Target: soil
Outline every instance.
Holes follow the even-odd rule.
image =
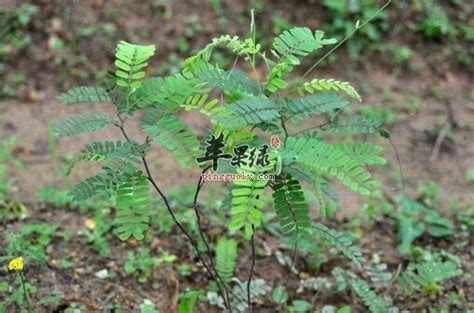
[[[32,41],[31,46],[6,63],[7,73],[24,73],[28,80],[16,89],[16,97],[3,100],[0,112],[2,119],[2,136],[16,136],[18,143],[13,152],[29,165],[26,171],[11,168],[11,177],[15,179],[18,190],[12,195],[16,200],[30,205],[31,214],[26,220],[11,222],[12,227],[18,228],[26,223],[41,221],[56,223],[76,234],[81,231],[85,218],[78,211],[36,204],[38,189],[51,184],[63,188],[69,185],[57,172],[66,157],[79,151],[84,144],[94,140],[119,139],[120,134],[111,128],[75,139],[59,139],[55,153],[50,153],[52,125],[74,113],[92,110],[114,113],[110,104],[92,104],[85,106],[64,106],[55,99],[57,95],[72,86],[94,83],[97,71],[112,67],[114,47],[118,39],[157,44],[159,56],[152,62],[153,72],[159,72],[172,54],[183,56],[176,43],[176,38],[185,37],[193,50],[202,47],[212,38],[221,33],[242,35],[248,31],[248,9],[251,1],[221,1],[223,14],[228,19],[224,27],[219,23],[209,1],[167,1],[155,6],[150,2],[113,0],[65,1],[39,1],[30,1],[39,7],[39,11],[28,31]],[[395,121],[388,126],[393,144],[382,138],[378,139],[390,164],[387,169],[375,171],[375,175],[382,178],[384,191],[391,196],[404,192],[412,196],[417,196],[417,186],[434,181],[440,182],[440,191],[437,209],[448,212],[455,207],[474,204],[474,186],[465,179],[467,171],[474,168],[474,119],[473,68],[460,66],[443,48],[448,42],[432,42],[409,30],[410,19],[398,5],[389,10],[390,21],[397,26],[381,40],[389,44],[410,46],[414,53],[408,64],[393,65],[387,52],[370,52],[363,62],[349,60],[344,46],[338,53],[338,60],[314,72],[313,77],[330,77],[350,82],[360,90],[366,104],[381,108],[391,108],[395,114]],[[83,236],[73,236],[69,243],[56,239],[51,245],[47,271],[37,268],[29,268],[26,274],[38,288],[37,297],[50,294],[52,290],[60,290],[64,297],[59,304],[44,308],[44,312],[61,312],[71,303],[83,303],[87,312],[112,310],[114,304],[119,302],[124,312],[136,311],[141,299],[152,299],[162,312],[175,312],[177,292],[190,285],[194,288],[207,286],[207,278],[201,266],[197,265],[191,277],[178,279],[175,270],[160,268],[153,273],[153,283],[140,284],[133,278],[122,274],[121,267],[129,249],[138,245],[133,242],[121,242],[110,235],[113,253],[105,258],[98,258]],[[272,33],[272,12],[279,12],[293,24],[318,28],[331,18],[319,1],[262,1],[263,8],[256,18],[264,36]],[[393,274],[405,260],[396,250],[396,229],[388,222],[379,222],[371,228],[364,229],[362,248],[370,254],[379,253]],[[283,280],[286,269],[276,261],[274,252],[283,247],[265,232],[257,232],[259,254],[256,265],[258,276],[275,285]],[[175,186],[185,186],[200,173],[196,171],[184,171],[164,149],[155,148],[150,158],[165,191]],[[323,293],[296,295],[296,286],[309,270],[302,259],[298,264],[301,276],[292,275],[289,281],[290,296],[336,305],[357,301],[349,292],[340,300]],[[177,234],[167,237],[157,237],[154,244],[176,255],[179,262],[192,263],[184,239]],[[344,219],[357,214],[366,200],[343,188],[338,188],[341,196],[341,210],[338,224],[345,225]],[[390,293],[399,307],[415,310],[443,305],[439,300],[403,298],[400,291],[394,288]],[[418,244],[429,247],[445,249],[460,256],[474,271],[471,253],[455,248],[456,238],[433,242],[423,236]],[[184,116],[198,135],[203,135],[210,123],[198,113],[188,113]],[[90,37],[78,35],[81,29],[94,24],[97,28],[107,24],[113,25],[116,31],[110,38],[98,31]],[[453,288],[466,294],[474,306],[474,285],[466,280],[452,280]],[[91,175],[95,168],[81,167],[73,172],[70,181],[74,182]],[[54,263],[66,255],[75,261],[74,269],[60,270]],[[104,268],[117,272],[116,280],[98,279],[94,274]],[[129,123],[129,134],[138,138],[142,137],[137,118]],[[50,43],[58,38],[66,42],[65,49],[59,52],[53,50]],[[238,272],[239,279],[246,280],[248,262],[242,259]],[[392,172],[398,170],[397,154],[402,168],[403,184],[399,183]],[[200,312],[212,312],[216,310],[202,302],[199,308]],[[274,312],[274,307],[259,306],[254,312]],[[249,255],[251,249],[246,245],[240,247],[239,255]],[[367,312],[361,304],[355,304],[352,312]],[[270,246],[272,253],[265,256],[263,243]],[[330,268],[322,268],[320,275],[330,275]],[[13,1],[1,1],[5,5],[13,5]],[[172,12],[172,18],[166,18],[166,12]],[[449,130],[449,136],[443,136],[443,130]],[[418,102],[418,108],[414,109],[412,102]],[[400,18],[408,22],[398,24]],[[80,60],[87,55],[86,63]]]
[[[74,304],[79,305],[86,312],[113,312],[119,308],[124,312],[136,312],[143,298],[152,300],[163,313],[175,312],[179,293],[189,288],[205,288],[209,282],[206,272],[197,258],[189,258],[190,247],[182,236],[175,233],[168,236],[159,236],[156,229],[150,230],[153,240],[149,246],[153,250],[159,248],[177,256],[175,264],[190,264],[193,269],[191,276],[185,277],[180,276],[176,268],[168,265],[158,267],[153,270],[146,283],[139,283],[133,276],[123,273],[123,266],[128,252],[144,245],[133,240],[122,242],[111,233],[107,237],[110,244],[112,253],[105,257],[97,257],[97,251],[91,247],[82,233],[87,217],[74,210],[60,209],[42,205],[35,208],[27,219],[10,223],[13,230],[18,230],[22,225],[45,222],[59,226],[58,231],[67,230],[74,234],[68,242],[58,238],[54,239],[48,247],[48,256],[47,267],[34,265],[27,268],[25,274],[29,281],[38,288],[32,299],[38,299],[49,296],[54,292],[61,294],[62,298],[59,302],[49,305],[42,305],[38,308],[39,312],[60,312]],[[325,263],[316,273],[309,267],[308,260],[303,254],[294,265],[299,273],[288,275],[288,267],[281,265],[276,256],[279,252],[290,255],[291,249],[264,231],[258,231],[256,235],[256,260],[255,271],[257,278],[263,278],[271,287],[284,283],[291,299],[305,299],[312,303],[318,311],[325,305],[341,306],[350,304],[353,312],[368,312],[362,302],[349,291],[335,294],[331,290],[322,288],[315,291],[305,289],[302,293],[299,287],[302,280],[311,277],[325,277],[331,280],[331,271],[336,265],[356,272],[360,272],[341,256],[333,258],[329,263]],[[443,283],[444,290],[436,298],[406,296],[395,283],[388,290],[382,289],[382,293],[389,294],[398,308],[418,312],[425,308],[449,307],[449,312],[463,312],[474,304],[474,287],[469,276],[460,276]],[[397,227],[387,218],[380,218],[378,222],[364,226],[358,230],[362,237],[358,245],[366,255],[378,256],[388,267],[388,271],[396,276],[400,266],[407,266],[407,258],[397,251]],[[458,244],[467,238],[457,235],[447,239],[437,240],[424,236],[416,241],[416,245],[432,251],[444,251],[459,256],[466,275],[474,270],[472,251]],[[249,244],[239,244],[239,256],[236,276],[242,281],[247,280],[251,253]],[[269,295],[262,298],[254,305],[254,312],[276,312],[276,307],[271,301]],[[446,296],[451,290],[465,297],[467,304],[459,308],[449,303]],[[215,307],[210,305],[205,301],[201,301],[195,312],[221,312]],[[60,268],[59,263],[61,259],[74,260],[74,266],[68,269]],[[116,275],[108,278],[98,278],[97,273],[104,269]],[[342,229],[348,226],[349,219],[334,223],[335,228]],[[13,281],[12,275],[7,275],[5,281]],[[467,245],[472,248],[473,232],[471,231],[471,243]],[[365,266],[370,266],[374,260],[370,260]],[[368,280],[367,273],[361,273]]]

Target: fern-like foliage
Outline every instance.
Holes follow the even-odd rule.
[[[185,100],[190,96],[196,93],[199,89],[200,82],[195,78],[188,78],[180,74],[174,75],[163,78],[159,77],[152,78],[143,82],[142,86],[131,95],[129,99],[130,106],[138,108],[142,108],[148,105],[159,104],[171,110],[175,110],[185,103]]]
[[[374,291],[370,289],[369,285],[363,280],[359,278],[355,277],[349,280],[352,290],[362,299],[364,303],[369,309],[371,313],[385,313],[390,312],[390,308],[381,297],[377,295]]]
[[[377,288],[388,287],[390,284],[393,278],[393,276],[388,267],[386,263],[374,263],[376,264],[365,265],[364,269],[369,277],[370,277],[370,281],[376,289]]]
[[[102,160],[102,171],[94,176],[88,178],[72,187],[70,194],[75,201],[85,200],[93,196],[106,192],[115,191],[117,186],[122,182],[123,175],[135,173],[138,168],[141,164],[141,159],[145,154],[149,144],[139,144],[135,142],[116,142],[115,144],[111,143],[105,144],[101,147],[100,143],[94,147],[86,147],[84,151],[78,157],[82,160]]]
[[[312,94],[321,91],[328,91],[332,90],[337,91],[342,91],[348,95],[348,96],[361,102],[362,98],[355,88],[347,82],[344,82],[333,79],[314,79],[309,82],[305,82],[302,86],[298,88],[298,93],[302,96],[305,94]]]
[[[348,104],[342,97],[341,95],[333,92],[326,92],[293,99],[287,99],[284,102],[284,110],[287,116],[293,118],[297,118],[302,116],[307,118],[326,113],[333,111],[333,110],[345,108]]]
[[[226,107],[230,114],[221,115],[216,117],[216,121],[223,123],[228,128],[237,128],[249,125],[255,125],[261,123],[270,122],[280,118],[278,103],[272,100],[263,98],[246,98],[230,104]]]
[[[99,162],[105,160],[110,152],[115,150],[115,142],[109,141],[104,143],[98,142],[92,142],[91,144],[87,144],[81,151],[78,155],[73,158],[70,163],[67,171],[67,175],[69,175],[71,171],[75,166],[78,163],[82,161],[97,161]]]
[[[70,164],[68,172],[79,162],[84,161],[90,161],[105,162],[113,160],[123,160],[136,168],[141,162],[141,157],[143,157],[148,146],[146,145],[140,145],[136,142],[110,141],[105,142],[93,142],[90,144],[86,144],[85,146],[78,155],[74,157]]]
[[[105,89],[99,87],[82,86],[78,87],[74,87],[56,98],[65,104],[72,104],[88,102],[109,102],[111,101],[110,97],[108,93]]]
[[[339,195],[337,191],[334,187],[329,184],[329,182],[324,179],[320,178],[318,178],[315,182],[317,186],[322,192],[325,195],[332,201],[337,204],[338,204],[340,200]]]
[[[154,105],[147,109],[141,120],[141,123],[143,127],[147,125],[153,125],[157,123],[165,116],[171,113],[168,109],[162,106],[158,105]]]
[[[107,165],[119,171],[127,172],[128,171],[133,171],[141,165],[142,159],[145,155],[149,147],[149,143],[140,144],[134,141],[128,141],[120,144],[116,142],[116,149],[108,154]]]
[[[143,125],[145,133],[146,133],[157,142],[163,145],[168,150],[175,155],[178,161],[185,168],[192,168],[196,163],[195,158],[199,149],[199,141],[186,124],[181,121],[178,116],[170,115],[166,115],[160,119],[156,124],[145,124]]]
[[[292,71],[295,66],[300,64],[298,57],[307,55],[321,48],[325,45],[335,44],[336,40],[334,39],[324,39],[324,32],[318,30],[313,33],[309,28],[303,27],[296,27],[284,32],[274,39],[273,43],[274,53],[279,59],[279,62],[272,67],[267,79],[266,88],[269,92],[273,93],[280,89],[286,88],[289,84],[284,80],[285,75]]]
[[[60,137],[64,137],[73,136],[88,132],[96,131],[105,127],[106,126],[114,124],[118,124],[118,122],[110,118],[104,113],[90,114],[92,113],[85,113],[81,114],[75,115],[69,117],[63,122],[55,127],[55,133]]]
[[[216,268],[222,279],[226,282],[230,281],[233,276],[236,267],[237,255],[237,241],[232,239],[221,238],[218,242],[216,249]]]
[[[209,43],[206,47],[199,51],[194,55],[186,59],[183,66],[183,73],[187,75],[198,72],[203,69],[209,68],[208,64],[215,48],[219,46],[223,46],[233,53],[239,55],[247,55],[247,56],[256,54],[260,51],[261,45],[254,43],[252,39],[240,40],[238,36],[223,35],[217,38],[213,38],[211,43]]]
[[[262,215],[261,209],[263,208],[264,202],[260,199],[263,193],[263,190],[269,181],[263,180],[254,180],[235,180],[234,183],[236,187],[232,192],[232,210],[231,208],[232,221],[228,228],[232,230],[238,230],[244,227],[245,235],[249,238],[253,233],[253,226],[260,226]]]
[[[115,173],[115,171],[109,168],[105,168],[103,171],[76,184],[70,189],[69,194],[72,197],[73,201],[81,201],[86,200],[96,195],[113,190],[115,189],[117,185],[121,182],[121,177]]]
[[[321,48],[325,45],[335,44],[336,40],[334,39],[324,39],[324,32],[318,30],[313,33],[308,27],[295,27],[287,31],[285,31],[274,39],[273,43],[273,47],[276,53],[280,58],[284,58],[285,56],[292,55],[306,56],[316,50]]]
[[[116,199],[117,207],[117,215],[113,222],[117,227],[118,236],[122,240],[127,240],[132,234],[135,239],[140,240],[144,238],[144,234],[148,227],[149,218],[147,215],[150,203],[148,181],[141,171],[137,171],[136,173],[130,174],[126,174],[117,189],[117,195]]]
[[[289,137],[282,153],[285,158],[289,158],[300,164],[311,173],[315,171],[328,174],[335,177],[354,190],[364,195],[368,195],[373,188],[378,186],[378,182],[371,179],[371,174],[360,164],[358,160],[352,157],[336,146],[328,144],[318,138],[304,137]]]
[[[300,60],[296,57],[292,55],[287,55],[284,59],[277,63],[273,65],[270,72],[267,77],[267,80],[265,84],[265,88],[266,94],[270,93],[274,93],[281,89],[284,89],[288,87],[288,82],[283,78],[292,71],[294,67],[300,64]]]
[[[261,198],[265,187],[268,183],[268,180],[251,179],[242,179],[234,180],[235,187],[232,191],[232,205],[231,210],[232,220],[229,229],[235,231],[244,228],[244,231],[247,238],[251,237],[253,233],[253,227],[260,225],[263,214],[261,211],[264,205],[264,203]],[[254,169],[248,169],[247,167],[246,171],[240,170],[240,173],[249,174],[256,174],[260,173]]]
[[[313,234],[324,238],[331,242],[335,247],[357,266],[361,267],[366,261],[361,251],[358,247],[353,244],[352,240],[348,234],[332,229],[323,224],[319,223],[313,223],[312,226]]]
[[[415,264],[417,263],[410,263],[406,270],[401,275],[399,279],[400,285],[407,294],[412,294],[418,290],[423,290],[429,294],[432,290],[436,290],[441,288],[437,288],[436,283],[462,274],[462,272],[454,262],[448,261],[444,262],[426,262]]]
[[[272,186],[274,191],[273,194],[275,209],[280,221],[280,223],[284,231],[289,234],[298,234],[302,232],[306,232],[310,226],[310,220],[308,206],[298,181],[294,179],[288,174],[280,174],[277,178]]]
[[[242,282],[235,278],[233,279],[235,285],[232,290],[232,306],[236,311],[241,313],[248,312],[247,291],[247,281]],[[272,288],[264,279],[258,278],[251,281],[250,290],[250,296],[251,302],[254,302],[257,297],[263,296],[269,293]]]
[[[190,96],[185,100],[182,106],[186,111],[197,110],[201,113],[210,117],[213,117],[219,115],[223,115],[227,112],[225,108],[221,106],[219,100],[214,98],[215,99],[209,99],[209,94],[195,94],[197,95]]]
[[[344,124],[340,124],[332,125],[324,132],[329,133],[346,135],[367,134],[371,134],[376,132],[382,124],[382,121],[376,118],[367,116],[359,115],[349,115],[346,119]]]
[[[235,93],[239,93],[243,95],[258,95],[260,91],[260,87],[258,81],[254,80],[238,69],[234,69],[229,71],[225,71],[217,68],[210,68],[205,70],[198,73],[197,78],[212,87],[218,88],[225,92],[234,94]]]
[[[384,165],[387,161],[382,157],[380,155],[384,147],[378,145],[374,145],[370,143],[366,142],[357,142],[355,143],[345,143],[335,145],[338,147],[345,153],[355,160],[359,162],[359,164],[364,165]]]
[[[360,101],[360,96],[352,86],[345,82],[328,79],[312,80],[299,87],[300,98],[292,98],[293,90],[285,91],[288,85],[287,76],[301,62],[300,57],[307,56],[327,45],[334,44],[336,40],[325,38],[323,32],[295,26],[273,40],[273,58],[260,51],[260,45],[250,38],[244,40],[227,35],[219,37],[185,61],[181,73],[169,76],[145,79],[145,69],[156,48],[120,42],[116,48],[115,75],[111,74],[114,84],[106,90],[92,87],[76,87],[59,98],[66,103],[111,101],[117,107],[118,122],[103,114],[84,114],[71,117],[57,127],[59,136],[71,136],[113,125],[120,127],[127,142],[94,142],[86,146],[72,162],[71,168],[80,161],[96,161],[103,167],[100,172],[75,185],[70,192],[75,200],[84,200],[102,193],[117,198],[117,215],[114,222],[120,239],[126,240],[132,236],[138,240],[143,238],[149,222],[148,211],[150,200],[148,193],[148,178],[140,170],[150,142],[155,141],[172,153],[183,167],[190,168],[196,164],[196,156],[201,153],[199,141],[188,125],[179,118],[179,110],[196,110],[210,117],[213,127],[212,134],[223,134],[225,153],[241,153],[239,146],[260,144],[260,150],[251,149],[250,157],[254,161],[254,152],[259,151],[259,161],[267,157],[271,163],[266,167],[232,166],[228,160],[221,160],[215,172],[234,171],[246,177],[235,181],[231,196],[231,216],[230,231],[242,230],[247,238],[252,237],[255,228],[261,224],[264,204],[264,189],[271,184],[276,212],[284,232],[297,237],[301,234],[312,239],[317,235],[329,241],[347,257],[360,267],[365,261],[361,252],[347,235],[310,220],[308,205],[300,186],[303,179],[317,186],[316,193],[321,208],[326,208],[324,202],[327,198],[337,202],[338,198],[325,180],[331,175],[361,194],[369,194],[378,184],[364,167],[384,164],[385,160],[380,156],[381,148],[367,143],[331,143],[324,141],[325,135],[338,134],[346,135],[369,134],[379,130],[381,123],[376,119],[357,115],[339,119],[348,103],[343,93]],[[263,84],[238,69],[223,70],[211,63],[212,53],[218,47],[223,47],[256,69],[258,59],[264,60],[269,70]],[[216,246],[217,270],[227,283],[233,282],[237,252],[236,240],[221,239]],[[313,132],[311,136],[289,135],[297,121],[324,114],[332,117],[330,121],[318,127],[322,131]],[[137,111],[147,108],[141,120],[142,126],[147,138],[143,145],[131,140],[123,127],[128,115],[133,116]],[[383,306],[363,283],[354,279],[353,287],[371,309],[380,311]],[[254,130],[284,136],[284,143],[268,152]],[[238,309],[247,310],[246,286],[237,280],[231,301]],[[250,287],[251,296],[262,294],[266,284],[260,280],[253,280]],[[274,173],[278,177],[273,181],[254,177],[264,173]]]
[[[122,41],[117,45],[116,52],[116,57],[115,64],[117,68],[115,74],[117,78],[117,85],[126,89],[129,90],[135,89],[141,86],[140,80],[145,77],[144,68],[148,65],[147,61],[155,54],[155,45],[137,45]]]
[[[348,286],[348,280],[346,276],[346,272],[341,268],[340,267],[336,267],[332,269],[331,273],[334,278],[336,282],[336,285],[335,290],[339,292],[342,291],[346,290]]]

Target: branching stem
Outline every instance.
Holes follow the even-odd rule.
[[[202,263],[206,270],[214,281],[219,282],[216,276],[209,266],[204,260],[198,246],[197,242],[178,220],[172,209],[166,196],[159,187],[153,178],[146,157],[142,157],[142,161],[146,172],[146,177],[150,182],[154,188],[158,193],[162,199],[174,223],[182,232],[187,238],[193,247],[197,254],[199,261]],[[230,303],[226,293],[224,293],[220,284],[217,283],[218,288],[221,295],[224,300],[224,304],[227,309],[231,312]],[[119,119],[121,123],[118,127],[123,135],[127,141],[130,141],[129,137],[124,127],[124,119],[121,118],[119,114],[118,115]]]
[[[337,109],[333,117],[329,120],[326,122],[319,124],[315,126],[310,127],[306,129],[304,129],[293,134],[292,136],[296,136],[307,132],[316,129],[322,129],[332,123],[339,113],[342,112],[342,109]]]
[[[282,116],[281,121],[281,126],[283,130],[285,135],[285,139],[284,141],[286,144],[286,141],[289,136],[289,134],[286,126],[285,121]]]
[[[210,264],[210,268],[214,271],[218,281],[218,283],[222,284],[229,307],[229,311],[232,312],[231,302],[230,299],[228,287],[223,279],[216,269],[211,250],[207,240],[204,234],[204,231],[202,227],[201,220],[201,216],[199,212],[199,207],[197,203],[198,197],[204,183],[201,175],[196,186],[196,189],[193,201],[193,207],[196,217],[198,226],[198,230],[201,238],[205,245],[209,260]],[[203,170],[202,173],[203,174],[209,170],[212,166],[209,166]]]
[[[353,30],[342,40],[322,57],[317,61],[306,71],[302,77],[303,78],[304,78],[315,68],[324,60],[336,50],[344,43],[349,39],[360,29],[380,14],[391,2],[391,0],[388,0],[384,5],[371,16],[368,19],[361,23],[358,21]]]

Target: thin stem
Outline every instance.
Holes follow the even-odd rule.
[[[20,271],[18,272],[20,279],[20,283],[22,287],[23,294],[26,304],[28,312],[35,312],[31,304],[29,299],[29,295],[26,288],[26,284],[24,275],[22,271]]]
[[[309,131],[312,130],[320,128],[321,129],[325,126],[326,126],[332,123],[333,121],[340,112],[342,112],[342,109],[337,109],[337,110],[333,117],[329,120],[328,121],[315,126],[310,127],[306,129],[304,129],[293,134],[292,136],[296,136]]]
[[[142,157],[142,162],[144,166],[146,173],[146,177],[150,182],[156,191],[157,191],[164,202],[167,209],[174,223],[184,234],[188,239],[196,252],[199,260],[203,265],[213,280],[217,282],[218,281],[212,270],[210,269],[208,265],[204,260],[202,256],[197,243],[191,235],[178,220],[172,210],[168,200],[166,196],[158,186],[153,178],[147,161],[145,157]],[[121,123],[118,127],[123,135],[127,141],[131,141],[128,136],[124,127],[124,121],[118,113],[119,119]],[[230,310],[230,305],[219,283],[217,283],[218,288],[221,295],[224,300],[225,307]]]
[[[142,160],[147,174],[147,178],[153,186],[163,200],[167,209],[173,220],[173,221],[178,227],[185,235],[187,237],[197,254],[198,258],[205,268],[213,280],[217,282],[217,278],[216,277],[207,264],[204,260],[199,249],[197,242],[177,219],[173,211],[172,210],[168,200],[164,193],[163,193],[154,180],[149,169],[149,167],[145,157],[143,157]],[[217,284],[219,292],[222,296],[224,300],[226,308],[230,309],[230,305],[226,297],[221,288],[219,283]]]
[[[292,256],[292,262],[290,265],[289,271],[287,276],[286,281],[288,281],[289,277],[293,271],[293,269],[296,264],[297,259],[298,239],[298,233],[296,236],[295,242],[293,247]]]
[[[441,146],[444,140],[448,134],[451,129],[451,124],[448,120],[444,125],[439,132],[434,145],[433,148],[432,153],[429,160],[432,163],[437,159]]]
[[[256,43],[256,29],[255,18],[254,9],[251,9],[251,28],[250,30],[252,34],[252,38],[254,46]],[[252,58],[252,66],[254,69],[255,71],[255,53],[253,53]]]
[[[271,69],[270,65],[269,65],[266,57],[264,56],[266,55],[260,52],[258,52],[258,54],[263,60],[265,64],[268,71],[272,70]]]
[[[211,269],[214,271],[219,283],[221,283],[223,288],[225,292],[225,296],[227,297],[227,301],[229,305],[229,311],[232,312],[231,304],[230,300],[229,291],[227,286],[219,273],[216,268],[215,265],[210,247],[204,233],[201,222],[201,216],[199,212],[199,207],[197,203],[198,198],[201,190],[205,182],[201,176],[211,168],[211,165],[203,170],[201,175],[196,186],[196,189],[193,202],[193,207],[196,217],[198,226],[198,230],[201,238],[205,245],[209,260]]]
[[[227,77],[227,79],[230,79],[231,75],[235,69],[236,66],[239,58],[239,55],[237,55],[234,60],[233,65]]]
[[[250,32],[252,35],[252,39],[254,46],[256,43],[256,27],[255,20],[254,11],[252,8],[251,13],[251,23]],[[254,73],[255,79],[259,80],[258,79],[259,76],[255,65],[255,58],[256,54],[255,52],[251,55],[247,53],[246,54],[248,60],[249,58],[251,66]],[[260,84],[259,85],[259,95],[262,92]]]
[[[123,126],[119,126],[119,128],[121,131],[123,135],[126,139],[127,141],[131,141],[130,140],[127,135],[125,131]]]
[[[251,257],[251,265],[248,282],[247,283],[247,303],[249,310],[250,313],[252,312],[251,301],[251,281],[252,281],[255,264],[255,243],[254,239],[255,233],[255,228],[253,224],[252,227],[253,232],[251,237],[250,240],[252,252]]]
[[[281,125],[283,130],[285,134],[285,138],[284,142],[286,143],[287,139],[289,136],[285,122],[284,118],[282,116],[281,118]]]
[[[389,0],[376,12],[366,20],[363,23],[359,24],[359,20],[357,23],[354,29],[341,41],[316,62],[315,63],[311,68],[306,71],[302,77],[303,78],[304,78],[325,59],[336,50],[345,42],[349,39],[360,29],[380,14],[391,2],[391,0]]]
[[[395,155],[399,169],[400,173],[400,177],[402,186],[402,191],[405,191],[405,181],[404,176],[403,169],[397,147],[395,145],[391,137],[388,138],[388,139],[395,153]]]
[[[332,122],[330,121],[314,126],[310,127],[306,129],[304,129],[293,134],[292,136],[296,136],[307,132],[313,130],[321,128],[325,126],[326,126]]]

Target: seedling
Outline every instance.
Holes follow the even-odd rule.
[[[361,135],[385,133],[379,120],[373,117],[344,113],[351,100],[360,101],[362,96],[349,83],[320,77],[297,85],[289,84],[289,76],[305,57],[336,43],[335,39],[325,37],[324,32],[296,26],[273,39],[273,49],[265,53],[255,38],[255,26],[252,20],[252,30],[249,37],[243,40],[235,36],[225,35],[215,38],[204,48],[185,60],[180,73],[171,76],[146,78],[145,70],[157,47],[121,42],[117,45],[115,69],[101,86],[75,87],[58,98],[66,104],[101,102],[115,107],[116,115],[89,112],[72,116],[57,126],[56,131],[60,137],[74,136],[108,127],[115,127],[124,139],[119,141],[98,141],[87,144],[72,162],[71,168],[82,162],[93,161],[102,165],[102,171],[72,187],[70,194],[74,200],[80,202],[104,194],[116,199],[117,213],[113,223],[120,240],[142,240],[149,226],[152,198],[149,192],[150,187],[157,192],[174,223],[187,238],[210,277],[215,280],[225,309],[231,310],[234,302],[239,308],[252,306],[252,291],[258,280],[254,280],[256,231],[261,227],[265,202],[261,200],[269,190],[272,194],[274,208],[283,232],[294,239],[295,249],[299,238],[324,237],[359,267],[365,259],[347,235],[311,220],[307,203],[300,182],[305,181],[316,188],[318,201],[323,206],[328,194],[329,179],[334,178],[361,195],[369,195],[380,186],[365,167],[385,164],[380,147],[365,141],[347,141],[340,138],[357,138]],[[232,198],[226,209],[231,218],[228,228],[234,233],[241,232],[250,242],[252,254],[248,280],[230,288],[234,264],[227,266],[224,262],[235,262],[235,242],[221,240],[217,250],[217,265],[202,226],[202,208],[198,205],[199,195],[208,180],[233,181]],[[153,144],[159,144],[176,157],[176,161],[185,169],[200,168],[202,173],[198,178],[190,210],[196,219],[199,237],[192,236],[188,225],[178,218],[162,186],[160,174],[152,169],[149,159]],[[200,112],[211,124],[209,134],[204,137],[197,136],[180,115],[192,110]],[[141,123],[146,140],[131,138],[127,128],[127,120],[140,112],[144,112]],[[221,46],[236,57],[234,65],[226,70],[213,62],[213,54]],[[240,300],[243,284],[248,293],[245,305]],[[304,129],[300,122],[311,120],[317,125]],[[256,69],[261,65],[267,69],[263,79]],[[205,247],[205,256],[198,245]]]

